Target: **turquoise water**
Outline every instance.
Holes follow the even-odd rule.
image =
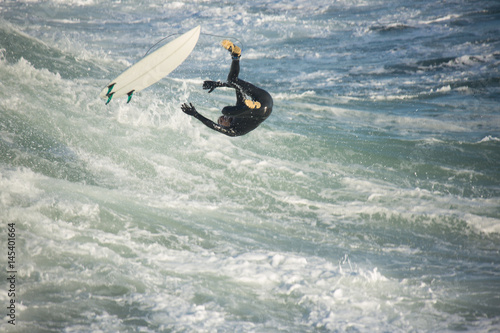
[[[494,1],[413,1],[270,1],[240,2],[76,1],[0,2],[0,208],[4,243],[10,223],[16,227],[16,326],[3,314],[0,330],[10,332],[317,332],[412,332],[500,332],[500,6]],[[273,114],[256,130],[236,139],[217,134],[181,112],[180,104],[191,101],[203,115],[215,120],[223,107],[234,102],[234,91],[219,89],[208,95],[201,87],[204,79],[225,80],[231,60],[219,43],[222,38],[233,38],[243,48],[241,78],[263,87],[274,96]],[[134,96],[130,104],[119,98],[106,105],[97,95],[108,82],[141,58],[160,38],[188,30],[201,24],[203,35],[191,56],[167,78]],[[0,305],[8,307],[7,246],[3,246]]]

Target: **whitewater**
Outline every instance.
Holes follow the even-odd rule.
[[[0,303],[1,332],[500,332],[500,4],[495,1],[330,0],[187,1],[20,0],[0,2]],[[242,48],[240,78],[269,91],[275,100],[272,115],[254,131],[236,139],[219,134],[183,113],[179,106],[190,101],[205,116],[216,121],[223,106],[235,104],[234,90],[220,88],[209,94],[202,87],[203,80],[226,80],[231,58],[219,42],[229,38]],[[193,52],[178,69],[151,87],[135,94],[130,103],[117,97],[108,106],[98,93],[115,77],[142,58],[152,45],[170,35],[159,46],[200,24],[202,34]]]

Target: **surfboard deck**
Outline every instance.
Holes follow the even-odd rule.
[[[127,103],[131,100],[132,94],[142,90],[157,82],[177,68],[190,55],[197,43],[200,35],[201,26],[197,26],[145,57],[135,64],[131,66],[116,78],[109,83],[101,92],[100,97],[104,99],[108,98],[107,105],[111,100],[111,98],[115,98],[127,95],[128,99]]]

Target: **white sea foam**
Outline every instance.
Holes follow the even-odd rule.
[[[489,135],[485,137],[478,142],[478,143],[491,142],[499,142],[500,140],[500,138],[493,136]]]
[[[455,14],[451,14],[449,15],[448,15],[432,19],[433,20],[422,21],[419,23],[424,24],[430,24],[444,22],[452,20],[460,17],[460,15]]]

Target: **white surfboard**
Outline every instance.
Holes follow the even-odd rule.
[[[145,57],[135,64],[130,67],[120,75],[109,83],[100,93],[100,97],[104,99],[108,98],[107,105],[113,98],[128,95],[128,103],[134,93],[146,88],[160,80],[179,66],[190,54],[197,43],[200,34],[201,26],[197,27],[189,31],[150,54]]]

